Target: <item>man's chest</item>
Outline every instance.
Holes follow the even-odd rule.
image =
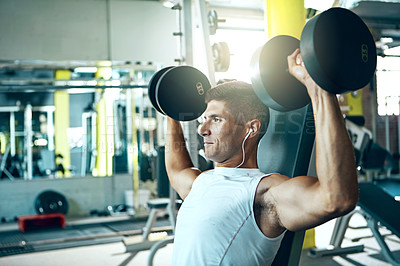
[[[248,216],[252,210],[252,201],[247,188],[242,184],[235,182],[222,182],[218,180],[196,184],[186,198],[179,211],[179,219],[191,221],[199,226],[207,226],[204,224],[223,224],[232,223],[232,226],[235,227],[242,222],[243,218]]]

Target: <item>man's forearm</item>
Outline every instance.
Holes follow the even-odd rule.
[[[322,191],[328,204],[328,208],[339,211],[343,208],[349,207],[348,204],[353,205],[357,202],[358,196],[358,186],[354,152],[340,109],[336,96],[327,92],[319,89],[316,94],[311,96],[314,111],[316,134],[316,163],[317,173]]]

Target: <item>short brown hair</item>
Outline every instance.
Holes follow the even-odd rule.
[[[261,123],[259,139],[264,135],[267,129],[269,121],[269,108],[263,104],[254,91],[251,84],[240,81],[232,81],[230,82],[223,83],[212,88],[207,91],[205,99],[206,103],[208,103],[213,100],[224,101],[228,110],[235,118],[235,123],[241,125],[253,119],[258,119]]]

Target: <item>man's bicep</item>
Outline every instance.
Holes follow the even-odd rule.
[[[324,222],[330,219],[330,218],[326,211],[325,206],[324,196],[319,188],[319,183],[317,178],[308,176],[300,176],[298,177],[292,178],[278,185],[271,188],[268,192],[274,202],[279,220],[282,226],[292,231],[296,231],[311,228]]]

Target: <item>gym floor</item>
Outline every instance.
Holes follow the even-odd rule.
[[[145,251],[129,253],[125,253],[125,247],[121,239],[109,239],[109,244],[107,241],[97,242],[93,242],[89,245],[58,249],[48,250],[0,257],[0,265],[9,266],[16,266],[25,265],[36,266],[50,265],[54,266],[73,265],[108,265],[112,266],[117,265],[121,266],[125,265],[146,266],[147,262],[149,251]],[[350,228],[346,230],[346,235],[342,246],[346,246],[360,244],[364,244],[364,252],[338,256],[331,256],[316,258],[312,258],[307,255],[308,251],[304,249],[300,261],[300,265],[310,266],[319,265],[335,266],[338,265],[368,265],[381,266],[392,265],[386,262],[380,251],[380,248],[369,229],[362,226],[367,225],[361,215],[355,214],[350,221]],[[331,221],[316,228],[316,236],[315,240],[318,248],[322,248],[328,245],[335,221]],[[159,266],[170,265],[172,254],[173,245],[171,244],[157,251],[152,265]],[[381,226],[380,231],[386,237],[386,241],[395,258],[400,262],[400,239],[392,234],[386,229]],[[15,230],[16,225],[7,225],[9,229],[2,226],[0,230],[2,234],[8,231]],[[164,226],[166,221],[161,219],[157,222],[156,226]],[[144,224],[142,220],[135,225],[140,227]],[[94,229],[97,233],[102,230]]]

